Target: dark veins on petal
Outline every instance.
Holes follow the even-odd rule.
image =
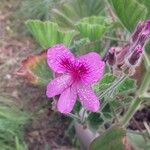
[[[67,58],[61,58],[61,63],[60,61],[61,68],[62,66],[65,70],[66,68],[66,73],[72,74],[70,75],[72,76],[74,80],[78,80],[82,78],[83,75],[87,74],[89,70],[87,66],[84,64],[79,62],[73,61],[71,61]]]

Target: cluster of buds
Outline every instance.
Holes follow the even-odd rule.
[[[108,52],[105,59],[108,64],[112,67],[114,73],[118,75],[122,74],[122,72],[124,72],[128,69],[129,69],[128,73],[129,75],[133,75],[135,71],[135,68],[140,64],[143,52],[144,49],[146,44],[150,37],[150,20],[146,20],[146,21],[139,22],[135,30],[131,36],[131,37],[127,44],[122,47],[111,47]]]

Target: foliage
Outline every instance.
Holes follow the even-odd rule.
[[[104,12],[105,7],[105,3],[101,0],[92,0],[94,1],[88,0],[67,0],[60,2],[60,3],[56,8],[52,9],[52,13],[53,19],[51,19],[55,22],[57,22],[60,27],[69,30],[67,29],[72,29],[76,26],[73,26],[77,23],[76,22],[85,17],[93,16],[97,16]]]
[[[137,0],[138,3],[139,1],[139,3],[144,5],[146,7],[147,11],[147,13],[146,18],[149,19],[150,15],[150,0]]]
[[[119,18],[123,24],[129,31],[133,31],[133,30],[138,22],[141,20],[144,20],[146,16],[147,10],[146,12],[146,8],[135,0],[111,0],[109,1],[112,6],[113,6],[114,10]],[[134,14],[133,12],[134,9]],[[129,18],[130,16],[130,20]]]
[[[103,124],[105,118],[102,117],[100,113],[90,113],[88,117],[88,123],[90,128],[97,130],[99,127],[99,126]]]
[[[122,128],[118,127],[113,127],[109,129],[104,133],[104,134],[98,137],[92,142],[90,146],[90,150],[111,150],[113,149],[124,150],[123,139],[125,136],[125,132]]]
[[[0,99],[0,134],[0,145],[2,150],[26,150],[26,145],[24,141],[24,130],[25,126],[27,123],[29,119],[29,115],[27,113],[16,106],[11,102],[13,100],[8,100],[1,96]],[[10,101],[9,102],[9,103],[6,102]]]
[[[28,20],[26,23],[27,26],[31,32],[34,37],[40,45],[41,47],[45,49],[50,47],[55,44],[60,43],[62,43],[66,45],[67,46],[69,46],[74,35],[74,31],[70,31],[66,32],[61,31],[58,29],[58,25],[55,23],[47,21],[43,22],[38,20]]]
[[[96,40],[100,40],[102,36],[103,36],[106,31],[108,31],[110,24],[108,19],[103,17],[99,17],[93,16],[91,17],[86,18],[79,20],[81,21],[76,24],[78,25],[76,25],[78,30],[83,37],[87,37],[92,41]]]
[[[129,93],[134,92],[132,91],[136,89],[136,85],[135,80],[129,78],[124,81],[123,82],[118,88],[118,93],[120,93],[125,92],[125,93],[129,92],[131,92]]]
[[[135,80],[128,78],[127,78],[121,83],[115,85],[117,86],[113,86],[115,87],[108,92],[111,92],[111,90],[116,91],[116,94],[119,93],[123,92],[126,93],[129,91],[130,92],[136,88],[136,84]],[[100,91],[102,91],[106,89],[115,83],[115,80],[117,80],[117,77],[112,75],[113,74],[108,74],[110,73],[106,74],[105,74],[100,82],[97,83],[94,87],[95,91],[98,93]]]
[[[135,80],[128,78],[121,83],[117,84],[114,86],[116,82],[117,79],[118,81],[117,77],[112,75],[108,73],[109,74],[105,74],[102,80],[94,86],[95,91],[99,94],[100,92],[101,104],[101,108],[99,112],[95,113],[90,113],[88,117],[88,123],[90,127],[91,128],[95,130],[96,129],[97,129],[104,124],[108,122],[113,118],[120,114],[122,110],[122,108],[126,108],[131,102],[133,98],[127,94],[135,91],[136,85]],[[103,92],[106,92],[105,96],[103,93]],[[107,92],[106,91],[110,88],[110,90]],[[112,95],[113,92],[113,97]],[[109,87],[113,87],[111,88]],[[102,94],[103,96],[101,96]]]
[[[24,18],[24,20],[31,19],[39,19],[46,20],[51,18],[50,9],[51,9],[56,6],[58,0],[31,0],[33,1],[29,0],[25,0],[21,2],[20,7],[20,11],[18,12],[18,16],[20,12],[20,16]]]
[[[52,77],[52,73],[48,67],[46,60],[46,51],[41,52],[40,54],[34,55],[29,56],[28,58],[22,61],[22,66],[17,72],[18,75],[22,76],[28,80],[33,84],[40,85],[46,85]]]
[[[71,51],[74,51],[76,53],[80,53],[81,55],[82,51],[84,54],[83,46],[87,44],[90,44],[90,40],[87,38],[81,38],[80,40],[74,41],[73,42],[73,43],[70,48],[73,50]],[[85,49],[85,51],[86,51],[86,50]]]
[[[127,135],[129,139],[130,142],[136,150],[141,150],[142,149],[146,150],[150,149],[150,146],[148,141],[149,141],[148,137],[147,139],[145,135],[144,137],[144,132],[143,135],[138,134],[133,132],[134,133],[129,133],[131,132],[127,133]]]

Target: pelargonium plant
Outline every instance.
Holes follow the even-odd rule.
[[[114,15],[110,10],[112,19],[108,18],[105,16],[92,16],[80,18],[77,22],[68,27],[66,22],[66,27],[64,32],[60,25],[62,20],[59,20],[60,14],[65,19],[70,16],[64,12],[57,14],[55,22],[34,20],[29,20],[26,24],[32,34],[40,45],[44,50],[41,53],[30,56],[22,62],[22,66],[16,74],[23,76],[31,82],[31,83],[42,86],[45,90],[45,94],[53,107],[51,109],[66,116],[71,117],[78,138],[82,147],[86,149],[97,150],[104,149],[108,150],[115,149],[122,150],[127,148],[132,149],[136,147],[138,142],[133,139],[144,137],[144,147],[148,148],[149,132],[150,129],[147,122],[143,122],[144,131],[134,132],[131,126],[132,120],[135,121],[134,115],[139,108],[148,105],[148,101],[150,98],[148,91],[150,80],[149,76],[150,70],[150,63],[148,54],[146,51],[150,37],[150,20],[143,20],[143,18],[138,18],[136,15],[131,17],[131,21],[122,15],[129,13],[123,9],[127,7],[129,11],[133,6],[136,6],[142,13],[142,7],[135,2],[128,8],[128,4],[122,7],[123,4],[119,1],[111,0],[111,5],[122,24],[116,29]],[[124,27],[130,31],[130,33],[126,34]],[[64,6],[63,11],[73,4],[69,3],[67,8]],[[121,31],[122,37],[117,33]],[[111,37],[110,35],[114,35],[116,37]],[[143,72],[138,70],[143,69]]]

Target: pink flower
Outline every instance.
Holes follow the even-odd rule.
[[[53,80],[48,84],[47,89],[46,95],[49,97],[54,97],[52,96],[60,95],[57,105],[58,110],[62,113],[67,113],[71,112],[78,96],[79,96],[81,103],[89,110],[95,112],[99,110],[100,105],[99,100],[95,94],[91,87],[91,85],[101,79],[103,75],[105,64],[97,53],[93,52],[87,54],[79,57],[77,58],[72,54],[68,48],[61,44],[58,44],[48,49],[47,56],[47,62],[49,66],[54,72],[59,73],[62,75],[58,77]]]

